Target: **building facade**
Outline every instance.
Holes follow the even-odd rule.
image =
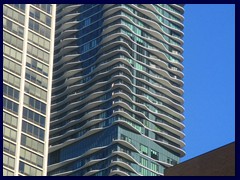
[[[223,146],[195,157],[186,161],[180,163],[175,166],[168,168],[165,169],[164,174],[166,176],[234,176],[236,175],[235,168],[235,142],[233,142]]]
[[[183,55],[183,23],[184,5],[179,4],[57,4],[54,61],[50,131],[49,146],[48,175],[80,176],[84,175],[101,176],[111,175],[150,176],[163,176],[164,169],[178,163],[180,157],[184,156],[185,152],[183,148],[185,144],[183,140],[184,136],[183,95]]]
[[[50,108],[51,99],[53,58],[54,48],[54,40],[56,5],[48,4],[4,4],[3,7],[3,176],[22,176],[26,175],[35,176],[47,175],[48,138],[49,134]]]

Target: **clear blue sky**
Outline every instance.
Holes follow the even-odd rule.
[[[235,53],[235,5],[201,4],[185,4],[185,19],[184,23],[185,27],[184,46],[184,80],[185,118],[185,141],[186,145],[185,149],[187,154],[181,161],[184,161],[224,145],[234,141],[235,139]]]

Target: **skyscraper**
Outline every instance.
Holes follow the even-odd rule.
[[[147,175],[152,176],[163,175],[163,169],[179,162],[179,158],[185,155],[183,139],[184,135],[183,96],[183,67],[182,63],[183,59],[183,19],[184,9],[182,4],[62,4],[57,6],[54,62],[53,77],[52,102],[50,129],[50,142],[48,175],[70,175],[74,176],[89,175],[99,176],[104,175]]]
[[[9,176],[28,175],[37,176],[46,175],[47,171],[48,142],[49,130],[50,110],[52,81],[52,70],[53,64],[54,42],[55,21],[56,5],[46,4],[4,4],[3,7],[3,176]]]

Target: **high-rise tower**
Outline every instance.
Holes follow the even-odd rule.
[[[54,39],[55,23],[56,5],[46,4],[4,4],[3,7],[3,176],[19,175],[24,176],[24,175],[39,176],[47,174],[48,138],[49,134],[50,107],[51,97],[53,57],[54,49]]]
[[[57,6],[54,66],[53,75],[52,106],[50,128],[50,142],[48,175],[70,175],[74,176],[89,175],[99,176],[104,175],[147,175],[151,176],[162,175],[164,168],[176,164],[185,153],[183,149],[185,145],[183,141],[184,135],[183,96],[183,67],[182,63],[183,43],[183,18],[184,9],[182,4],[66,4]]]

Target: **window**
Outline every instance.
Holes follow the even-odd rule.
[[[97,40],[95,39],[91,41],[86,43],[82,46],[81,47],[81,53],[84,53],[96,47],[97,45]]]
[[[20,62],[22,61],[22,53],[17,51],[17,50],[14,49],[4,44],[3,45],[3,51],[5,55],[9,56],[9,57],[14,59]]]
[[[5,140],[3,140],[3,148],[4,152],[6,152],[10,154],[15,155],[15,153],[16,145]]]
[[[3,79],[5,82],[10,84],[18,88],[20,87],[20,78],[17,77],[5,71],[3,73]]]
[[[140,64],[136,62],[135,68],[138,70],[143,70],[143,66]]]
[[[42,167],[43,165],[43,157],[40,156],[29,151],[22,148],[20,150],[20,159],[26,160],[27,161],[33,164],[39,166],[37,167]]]
[[[51,18],[47,15],[34,8],[31,7],[30,10],[30,16],[36,19],[37,20],[38,20],[45,24],[49,26],[51,26]]]
[[[21,145],[25,146],[37,152],[42,153],[43,153],[44,149],[44,147],[43,143],[37,141],[23,134],[22,133],[21,141]]]
[[[140,145],[140,150],[143,154],[148,155],[148,147],[141,144]]]
[[[19,23],[24,25],[24,15],[21,15],[23,14],[17,12],[10,8],[4,5],[3,8],[3,14],[8,17],[18,22],[19,22]]]
[[[25,92],[26,92],[41,99],[45,101],[47,100],[47,92],[27,82],[25,82]]]
[[[82,53],[87,52],[90,48],[90,43],[85,43],[87,44],[83,45],[83,49]]]
[[[3,126],[3,136],[13,141],[15,141],[17,136],[17,132],[16,131],[5,126]]]
[[[49,53],[45,52],[46,51],[41,50],[34,46],[30,44],[28,44],[28,48],[27,49],[29,50],[27,50],[30,55],[34,56],[39,59],[47,63],[49,62]]]
[[[13,46],[18,48],[18,49],[22,50],[23,46],[23,40],[22,40],[7,32],[3,31],[3,40],[9,44],[13,45]]]
[[[145,129],[145,135],[148,136],[149,134],[149,130],[147,129]]]
[[[39,114],[28,109],[24,107],[23,110],[23,117],[28,120],[36,124],[42,126],[40,127],[45,127],[45,117]]]
[[[43,87],[43,88],[47,88],[47,82],[48,84],[47,79],[48,78],[43,77],[32,71],[28,69],[26,69],[26,79],[31,81],[32,82],[37,84]]]
[[[22,131],[31,135],[41,140],[44,140],[44,130],[41,129],[25,121],[22,121]]]
[[[19,75],[21,74],[21,66],[16,63],[15,62],[4,57],[3,58],[3,64],[4,68],[10,70],[10,71],[15,73]]]
[[[121,139],[126,141],[130,143],[132,143],[132,139],[122,134],[121,135],[120,139],[121,137]]]
[[[148,176],[148,170],[144,168],[140,167],[140,173],[144,176]]]
[[[34,33],[33,34],[30,30],[28,33],[28,39],[32,42],[36,44],[37,46],[41,46],[40,47],[45,49],[48,50],[50,49],[50,42],[47,40],[39,36]]]
[[[150,172],[150,176],[157,176],[157,174],[150,171],[148,172]]]
[[[14,101],[13,103],[12,101],[5,98],[3,98],[3,107],[7,110],[8,110],[17,114],[18,112],[18,103],[17,105]]]
[[[151,168],[150,166],[151,170],[152,170],[156,172],[159,172],[159,166],[156,164],[151,162]]]
[[[3,27],[8,30],[12,32],[16,35],[20,35],[18,36],[23,37],[24,32],[24,28],[21,26],[15,23],[8,19],[4,18],[3,19]]]
[[[46,27],[42,25],[37,22],[32,20],[31,18],[29,21],[29,28],[34,31],[38,33],[47,38],[50,38],[50,31],[51,33],[50,29],[49,29]]]
[[[21,11],[25,12],[25,4],[10,4],[8,5],[12,6],[17,9]]]
[[[3,85],[3,91],[4,95],[5,95],[17,101],[19,100],[19,91],[11,87],[4,84]]]
[[[52,6],[49,4],[31,4],[46,12],[50,14],[52,13]]]
[[[97,40],[95,38],[91,43],[91,45],[93,48],[96,47],[97,43]]]
[[[48,69],[49,69],[47,65],[45,65],[42,63],[31,57],[27,56],[27,61],[26,65],[31,68],[41,73],[46,76],[48,76]]]
[[[24,96],[24,104],[25,104],[34,109],[44,114],[46,113],[46,104],[43,103],[29,96],[25,95]]]
[[[19,171],[20,173],[32,176],[42,176],[42,171],[39,170],[20,161],[19,166]]]
[[[3,164],[8,167],[13,169],[15,164],[15,159],[4,154],[3,155]]]
[[[172,159],[168,157],[167,159],[167,163],[174,165],[178,164],[177,163],[177,161]]]
[[[159,153],[156,151],[152,149],[151,150],[151,158],[158,160],[159,158]]]
[[[14,116],[5,112],[3,112],[3,122],[14,127],[17,127],[17,117]]]
[[[4,168],[3,169],[3,176],[14,176],[14,173]]]
[[[145,126],[149,127],[149,121],[145,119],[144,118],[143,122]]]
[[[84,27],[90,25],[91,21],[91,18],[88,18],[84,20]]]
[[[148,160],[144,158],[140,157],[140,162],[143,166],[148,167]]]

